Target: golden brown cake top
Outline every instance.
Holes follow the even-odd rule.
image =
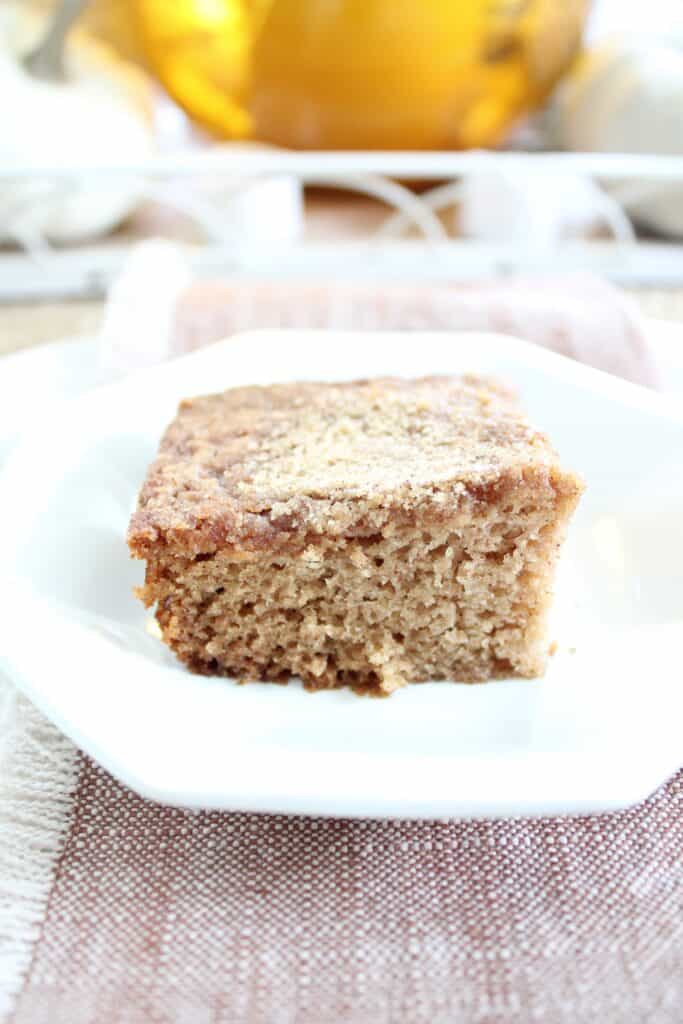
[[[529,426],[510,391],[488,378],[464,377],[386,378],[338,383],[309,382],[238,388],[181,402],[177,415],[164,434],[157,457],[148,472],[128,534],[132,553],[144,558],[152,549],[169,545],[191,554],[225,547],[245,550],[288,545],[320,534],[344,534],[374,509],[409,514],[411,509],[428,506],[433,514],[446,514],[454,499],[465,493],[485,501],[487,488],[514,484],[525,472],[555,478],[558,486],[579,486],[576,480],[561,473],[555,453],[545,436]]]

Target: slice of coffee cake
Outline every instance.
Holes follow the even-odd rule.
[[[575,475],[562,469],[548,440],[527,423],[510,391],[489,380],[466,376],[407,380],[390,378],[339,383],[299,383],[243,388],[184,401],[164,436],[139,498],[127,537],[133,555],[148,562],[141,600],[155,607],[164,640],[193,671],[249,679],[283,680],[298,674],[310,688],[352,687],[388,693],[405,682],[444,678],[473,682],[508,675],[534,676],[544,672],[548,646],[545,624],[558,552],[583,486]]]

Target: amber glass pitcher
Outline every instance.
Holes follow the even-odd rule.
[[[519,114],[540,104],[576,53],[590,0],[172,0],[132,0],[137,29],[148,62],[169,91],[195,120],[223,138],[251,137],[295,148],[447,149],[492,146],[501,142]]]

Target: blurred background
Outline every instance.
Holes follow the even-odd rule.
[[[462,281],[520,273],[585,271],[643,292],[648,312],[668,312],[683,284],[683,6],[678,0],[420,0],[0,0],[0,302],[6,349],[101,324],[104,300],[144,240],[174,244],[191,279],[325,278]],[[151,266],[163,273],[165,255],[157,248]],[[168,266],[169,280],[184,273],[177,260]],[[50,318],[36,327],[36,305]]]

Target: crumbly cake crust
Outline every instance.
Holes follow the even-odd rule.
[[[290,384],[242,388],[184,401],[165,434],[140,496],[127,538],[133,555],[148,560],[142,599],[155,604],[164,639],[196,671],[280,679],[299,673],[310,686],[355,685],[387,692],[406,680],[454,676],[471,680],[512,673],[531,675],[542,672],[547,650],[543,629],[557,552],[582,486],[576,476],[563,470],[547,438],[529,425],[510,391],[491,380],[469,376]]]
[[[464,492],[485,501],[488,491],[517,486],[520,473],[547,474],[557,488],[577,489],[576,479],[560,471],[557,457],[546,437],[528,424],[510,391],[492,380],[468,376],[409,379],[388,378],[335,384],[310,382],[235,389],[183,401],[161,442],[159,454],[145,481],[129,532],[129,543],[135,555],[145,557],[155,545],[170,544],[196,554],[231,547],[238,551],[299,546],[325,535],[341,535],[355,522],[357,501],[403,516],[419,506],[423,513],[441,517],[454,497]]]

